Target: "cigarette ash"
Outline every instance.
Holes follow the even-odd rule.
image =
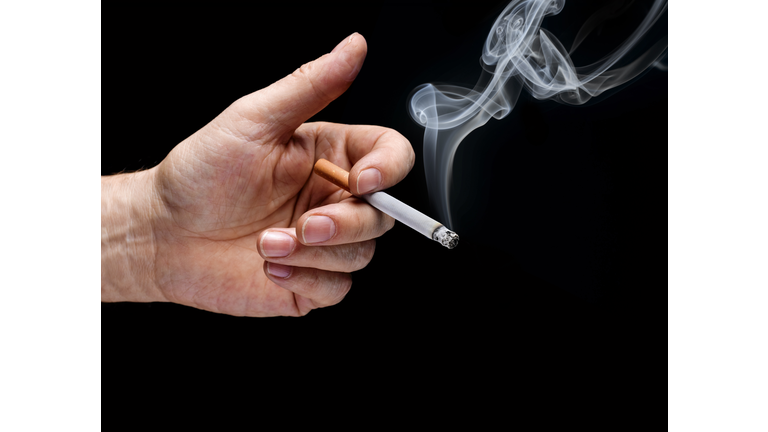
[[[456,247],[459,241],[459,237],[456,233],[449,230],[443,226],[440,226],[434,231],[432,236],[433,240],[440,242],[444,246],[450,249],[452,249]]]

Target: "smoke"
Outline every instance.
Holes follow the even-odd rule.
[[[512,110],[523,88],[536,98],[554,100],[563,104],[580,105],[608,90],[628,82],[650,67],[667,70],[667,34],[639,54],[631,48],[648,43],[647,33],[667,10],[667,0],[655,0],[641,23],[627,39],[597,62],[576,67],[570,57],[587,37],[606,20],[618,16],[634,2],[615,1],[599,10],[586,20],[574,38],[569,51],[552,33],[540,27],[545,16],[557,14],[564,8],[564,0],[513,0],[504,10],[493,24],[483,47],[481,62],[484,72],[474,89],[448,85],[423,84],[415,89],[410,99],[409,110],[411,117],[425,128],[423,154],[429,195],[432,205],[438,210],[441,220],[453,229],[450,207],[450,190],[453,161],[457,148],[466,136],[491,118],[502,119]]]

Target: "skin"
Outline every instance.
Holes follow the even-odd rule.
[[[158,166],[144,172],[102,177],[102,301],[169,301],[219,313],[243,316],[301,316],[316,308],[337,304],[351,289],[350,273],[366,266],[374,256],[375,240],[393,226],[394,220],[311,172],[315,161],[322,157],[350,171],[350,186],[356,195],[388,188],[403,179],[414,165],[414,154],[409,142],[397,132],[383,127],[304,122],[346,91],[359,72],[367,51],[366,40],[357,33],[343,40],[332,52],[302,66],[292,74],[266,88],[239,99],[206,126],[176,146]],[[331,238],[314,243],[325,234]]]

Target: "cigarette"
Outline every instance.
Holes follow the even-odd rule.
[[[378,192],[359,196],[374,207],[427,237],[440,243],[447,248],[452,249],[457,246],[459,237],[456,233],[448,229],[444,225],[384,192]],[[350,192],[348,179],[349,173],[325,159],[319,159],[314,166],[314,173],[349,192]]]

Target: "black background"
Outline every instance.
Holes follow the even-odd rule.
[[[353,289],[341,304],[298,318],[245,318],[220,315],[173,304],[102,304],[102,387],[107,415],[114,407],[139,403],[123,392],[130,387],[146,391],[144,405],[183,395],[201,406],[241,387],[248,396],[240,402],[250,410],[269,401],[322,404],[327,390],[343,390],[345,405],[375,409],[371,400],[388,399],[391,413],[420,412],[427,401],[447,402],[439,408],[458,415],[479,404],[494,414],[530,415],[530,408],[544,408],[543,422],[565,416],[576,425],[608,426],[608,412],[636,423],[641,409],[663,402],[663,395],[650,402],[637,395],[662,386],[665,300],[667,73],[653,69],[634,81],[579,108],[531,98],[524,90],[512,114],[499,121],[492,119],[463,142],[456,156],[452,202],[460,246],[450,251],[399,224],[379,240],[372,264],[353,275]],[[410,140],[418,157],[412,173],[389,193],[430,215],[435,213],[428,203],[421,150],[423,129],[410,120],[406,107],[408,95],[417,85],[428,82],[473,86],[480,73],[480,51],[490,26],[508,2],[422,2],[348,3],[254,3],[246,7],[199,3],[181,8],[111,8],[103,15],[104,67],[102,175],[153,167],[179,142],[206,124],[236,99],[270,84],[330,50],[355,30],[367,39],[369,55],[353,87],[312,120],[393,127]],[[642,18],[642,1],[626,17],[608,23],[573,56],[577,65],[596,59],[621,41]],[[546,18],[543,25],[568,46],[581,23],[600,3],[570,1],[559,16]]]

